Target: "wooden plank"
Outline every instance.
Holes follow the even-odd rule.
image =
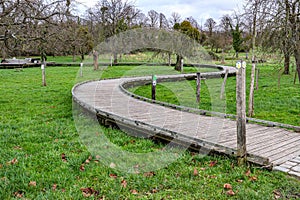
[[[278,156],[279,155],[286,155],[294,152],[299,150],[299,145],[300,145],[299,143],[300,139],[298,139],[298,140],[292,143],[287,142],[285,145],[285,143],[281,143],[282,145],[282,147],[275,150],[264,153],[263,154],[264,156],[269,157],[273,159],[273,158]]]
[[[280,149],[282,154],[282,150],[286,149],[285,148],[285,145],[288,145],[296,142],[300,140],[299,138],[290,138],[290,139],[275,143],[273,142],[268,146],[267,147],[259,148],[256,149],[251,151],[253,153],[261,154],[265,154],[269,152],[271,152],[275,150],[279,150]]]
[[[282,135],[282,132],[278,132],[276,135],[272,135],[272,137],[269,137],[268,140],[264,140],[264,141],[249,145],[249,150],[254,151],[256,151],[262,149],[266,149],[268,147],[273,146],[292,138],[292,139],[296,139],[295,137],[291,136]]]

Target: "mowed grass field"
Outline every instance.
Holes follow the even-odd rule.
[[[187,151],[175,162],[159,170],[147,173],[128,174],[106,166],[100,155],[92,155],[82,143],[79,134],[76,129],[72,112],[72,99],[71,90],[74,84],[85,79],[95,79],[119,77],[128,72],[128,76],[137,75],[135,71],[140,70],[123,66],[104,69],[94,72],[91,67],[84,68],[83,78],[78,78],[79,68],[75,67],[55,67],[46,69],[47,79],[47,87],[42,87],[41,78],[41,70],[37,68],[24,69],[19,72],[13,70],[0,70],[0,185],[0,199],[274,199],[278,198],[287,199],[298,199],[300,195],[300,187],[299,180],[278,172],[271,172],[256,166],[250,166],[238,167],[235,160],[221,156],[207,156],[203,157]],[[142,152],[161,151],[165,145],[149,140],[131,137],[120,131],[102,127],[102,134],[119,147],[129,152]],[[176,73],[170,68],[156,67],[140,73],[144,75],[151,75],[154,69],[156,73]]]

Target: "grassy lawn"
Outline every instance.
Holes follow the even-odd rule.
[[[204,157],[188,152],[175,162],[164,168],[150,173],[129,174],[107,167],[98,155],[92,155],[82,143],[75,127],[72,112],[72,102],[71,89],[76,82],[92,78],[106,78],[119,77],[128,71],[129,75],[151,75],[153,71],[144,71],[139,74],[135,73],[133,67],[114,67],[95,72],[90,68],[84,68],[84,78],[77,78],[79,68],[64,67],[46,69],[47,77],[47,87],[41,87],[41,72],[39,68],[32,68],[17,72],[13,70],[0,70],[0,113],[0,153],[0,199],[139,199],[273,199],[277,197],[284,199],[296,199],[300,197],[300,181],[278,172],[271,172],[252,166],[238,167],[235,160],[218,156],[208,156]],[[102,133],[113,143],[130,152],[147,152],[160,150],[165,145],[148,140],[130,137],[120,131],[101,127]],[[158,74],[169,73],[173,69],[163,69],[159,67],[154,70]],[[269,86],[267,82],[260,85],[263,92],[263,85]]]

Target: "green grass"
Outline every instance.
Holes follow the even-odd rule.
[[[53,68],[46,69],[47,79],[47,87],[41,87],[41,72],[39,68],[25,69],[19,73],[14,70],[0,70],[0,113],[0,199],[17,199],[19,195],[24,199],[85,199],[81,188],[91,188],[96,191],[89,199],[157,199],[274,199],[274,191],[278,191],[284,199],[295,199],[299,198],[300,185],[298,180],[277,172],[271,172],[251,166],[237,167],[235,160],[218,156],[211,156],[201,157],[186,151],[180,159],[166,167],[148,174],[128,174],[104,165],[105,161],[98,156],[90,153],[84,145],[76,128],[72,113],[72,102],[71,89],[77,81],[78,68],[67,67]],[[105,135],[110,142],[129,152],[143,153],[160,151],[164,145],[148,140],[131,137],[118,130],[101,127],[100,135]],[[102,77],[111,78],[115,76],[123,76],[121,68],[113,67],[104,73]],[[236,195],[229,197],[223,187],[226,182],[231,184]],[[67,162],[63,161],[61,154],[65,154]],[[101,71],[97,71],[94,77],[101,75]],[[121,181],[128,183],[126,187],[122,186]],[[84,162],[84,171],[79,169]],[[85,162],[92,155],[90,163]],[[212,161],[217,161],[216,165],[212,166]],[[15,158],[18,162],[11,162]],[[198,174],[194,175],[195,168]],[[132,194],[135,189],[137,194]],[[245,173],[250,170],[251,174]]]
[[[294,85],[293,82],[294,75],[285,75],[281,77],[280,89],[278,86],[278,75],[274,71],[272,66],[264,66],[260,68],[259,90],[255,90],[254,103],[255,113],[254,118],[262,119],[271,121],[300,126],[300,98],[299,91],[300,87],[299,84]],[[174,104],[191,107],[220,112],[224,112],[232,114],[236,114],[236,95],[235,88],[236,80],[234,76],[228,79],[226,87],[226,100],[222,101],[219,100],[220,96],[220,89],[222,84],[222,80],[216,80],[210,79],[202,82],[201,95],[201,100],[200,104],[196,104],[196,94],[195,96],[196,81],[171,82],[167,83],[162,83],[157,86],[157,100]],[[151,98],[151,85],[129,89],[133,92],[141,96]],[[250,80],[250,65],[247,71],[247,96],[249,96]],[[225,104],[225,108],[221,107]],[[248,104],[248,98],[247,100],[247,106]]]

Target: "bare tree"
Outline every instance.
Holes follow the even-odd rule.
[[[100,31],[101,31],[100,35],[102,35],[102,40],[106,39],[117,34],[122,32],[128,30],[137,17],[140,11],[134,8],[134,6],[131,2],[127,1],[119,0],[101,0],[94,8],[92,11],[93,15],[97,17],[98,21],[97,22],[98,26],[101,27]],[[117,63],[118,61],[117,49],[113,49],[114,63]]]
[[[169,23],[164,14],[163,13],[160,13],[159,17],[160,15],[159,21],[160,19],[159,28],[162,29],[168,29],[169,27]]]
[[[160,18],[160,14],[157,12],[153,10],[151,10],[148,12],[149,22],[149,26],[152,27],[158,27],[159,20]]]
[[[171,19],[170,17],[169,21],[172,27],[174,27],[175,24],[180,23],[181,23],[181,17],[179,13],[173,12],[171,15]]]
[[[209,37],[212,37],[213,33],[214,30],[217,24],[214,20],[215,19],[210,18],[208,19],[207,19],[204,25],[208,30],[209,34]]]

